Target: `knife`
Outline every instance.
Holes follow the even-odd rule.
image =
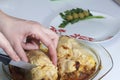
[[[112,0],[115,2],[119,5],[120,5],[120,0]]]
[[[35,65],[22,61],[15,61],[13,60],[8,56],[4,54],[1,54],[0,52],[0,61],[4,63],[6,65],[10,64],[11,65],[18,67],[23,69],[30,70],[35,67],[37,67]]]

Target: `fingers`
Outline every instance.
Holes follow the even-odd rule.
[[[20,57],[19,59],[18,55],[16,55],[15,51],[11,48],[13,47],[6,45],[9,47],[3,46],[3,49],[5,52],[6,53],[11,57],[11,59],[16,61],[20,61]]]
[[[57,61],[56,48],[54,45],[54,43],[50,37],[48,35],[41,31],[42,32],[38,31],[37,30],[37,35],[35,37],[40,40],[42,41],[40,42],[42,42],[47,46],[49,50],[49,54],[52,61],[54,65],[57,65]],[[41,34],[42,34],[42,35],[41,36]]]
[[[39,47],[34,41],[30,43],[22,43],[22,47],[26,50],[30,50],[33,49],[31,50],[35,49],[39,49]]]
[[[21,43],[20,42],[22,41],[17,40],[13,41],[15,42],[13,46],[14,49],[21,59],[22,60],[26,62],[28,62],[28,59],[24,50],[22,47]]]
[[[44,28],[44,31],[50,38],[53,42],[56,48],[57,46],[57,45],[59,37],[56,33],[51,30],[46,28],[45,30]]]
[[[48,32],[48,36],[50,37],[53,42],[55,46],[56,49],[57,47],[59,36],[57,34],[50,30]],[[51,32],[52,35],[50,35]]]
[[[50,45],[48,47],[50,56],[53,63],[53,64],[57,66],[57,59],[56,48],[54,46]]]
[[[36,39],[31,35],[29,35],[26,40],[27,41],[23,41],[22,43],[22,47],[26,50],[37,49],[39,49],[40,42],[41,41]]]
[[[0,42],[0,46],[12,59],[16,61],[19,61],[20,59],[17,55],[8,41],[1,32],[0,35],[0,39],[1,37]]]

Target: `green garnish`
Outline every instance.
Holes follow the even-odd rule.
[[[92,13],[91,14],[89,10],[84,10],[80,8],[75,8],[77,9],[67,10],[62,13],[60,13],[60,15],[64,20],[63,21],[59,26],[59,28],[63,28],[68,24],[70,23],[73,24],[81,20],[89,19],[96,18],[105,18],[102,16],[93,16]]]

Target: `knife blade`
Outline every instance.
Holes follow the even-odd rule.
[[[116,3],[120,6],[120,0],[112,0]]]
[[[8,56],[4,54],[1,54],[0,52],[0,61],[4,63],[2,64],[8,65],[9,64],[23,69],[30,70],[35,67],[37,67],[35,65],[22,61],[15,61],[13,60]]]

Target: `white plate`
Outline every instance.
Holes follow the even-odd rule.
[[[78,22],[73,24],[68,24],[65,28],[61,28],[57,27],[62,23],[63,20],[60,15],[56,16],[51,22],[50,25],[50,29],[51,29],[61,35],[66,35],[74,37],[78,39],[81,39],[90,41],[97,42],[107,40],[111,38],[117,34],[119,32],[120,28],[120,22],[119,22],[120,20],[106,14],[101,13],[93,11],[89,11],[95,16],[102,16],[106,18],[95,19],[97,18],[82,20]]]

